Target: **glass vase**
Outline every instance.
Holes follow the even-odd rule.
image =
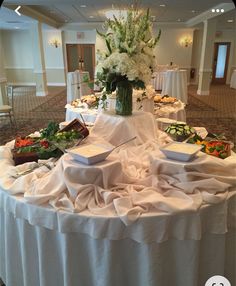
[[[132,85],[129,81],[121,81],[117,83],[116,92],[116,106],[115,108],[116,114],[121,115],[132,115],[132,94],[133,90]]]

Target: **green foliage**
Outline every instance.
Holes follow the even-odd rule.
[[[41,131],[41,136],[42,138],[46,138],[48,139],[54,135],[59,129],[59,124],[55,122],[49,122],[48,126]]]

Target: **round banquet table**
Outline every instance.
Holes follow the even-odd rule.
[[[155,72],[153,75],[152,82],[152,86],[153,86],[155,90],[162,90],[163,86],[163,82],[165,78],[166,72],[167,71],[158,71],[160,72]]]
[[[173,104],[159,104],[159,105],[155,107],[154,112],[155,117],[158,118],[167,118],[172,119],[178,121],[186,122],[186,119],[185,104],[179,100]]]
[[[88,71],[81,71],[77,70],[77,71],[67,73],[67,103],[69,103],[74,100],[80,98],[84,95],[88,95],[91,94],[91,89],[88,85],[87,80],[90,76]]]
[[[39,168],[33,172],[15,179],[10,176],[25,165],[13,167],[9,146],[0,146],[0,277],[8,286],[112,286],[126,285],[131,286],[164,286],[168,285],[183,286],[194,286],[203,285],[212,275],[222,275],[227,277],[234,286],[236,282],[235,266],[236,212],[235,155],[223,160],[201,153],[192,161],[186,163],[169,160],[159,151],[156,125],[154,117],[149,113],[135,112],[134,116],[126,117],[100,114],[88,140],[95,142],[99,138],[114,144],[136,134],[138,144],[132,144],[122,148],[111,155],[105,161],[89,166],[74,161],[70,154],[64,154],[51,171]],[[201,197],[206,199],[204,204],[199,203]],[[161,189],[155,188],[158,184],[163,184]]]
[[[180,100],[185,103],[187,103],[187,71],[185,70],[168,70],[166,73],[165,78],[163,82],[162,95],[166,95],[174,97]]]
[[[236,89],[236,70],[234,70],[232,74],[230,83],[230,87]]]
[[[112,217],[93,216],[91,213],[71,214],[61,211],[57,211],[45,206],[37,206],[25,203],[23,198],[19,196],[11,196],[0,189],[0,276],[7,286],[56,286],[118,286],[122,285],[133,286],[163,286],[170,285],[181,286],[186,285],[191,286],[204,285],[207,279],[215,274],[226,276],[231,281],[231,285],[235,285],[235,242],[236,236],[235,229],[229,228],[227,232],[219,234],[215,233],[212,224],[224,223],[219,219],[232,219],[229,213],[235,211],[236,197],[229,198],[227,206],[222,204],[205,208],[198,212],[187,212],[172,216],[160,214],[149,214],[142,217],[136,226],[125,227],[118,218]],[[149,233],[158,231],[163,228],[163,223],[167,227],[160,233],[161,241],[147,241]],[[214,217],[215,210],[228,208],[228,214],[222,217]],[[184,225],[185,234],[181,238],[177,238],[180,225]],[[201,237],[192,237],[189,232],[194,232],[196,228],[200,228]],[[137,235],[143,235],[142,241],[135,240]],[[93,228],[99,228],[100,234],[93,233]],[[68,226],[63,229],[63,222]],[[112,233],[109,229],[113,229]]]
[[[68,121],[70,121],[76,118],[81,119],[79,120],[84,120],[87,123],[94,123],[96,119],[98,113],[98,109],[97,109],[79,108],[75,107],[70,104],[68,104],[65,106],[66,110],[66,116],[65,120]],[[83,119],[81,118],[83,117]],[[82,114],[82,117],[81,116]]]

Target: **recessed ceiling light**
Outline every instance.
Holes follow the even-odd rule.
[[[180,20],[182,19],[177,19],[178,22],[182,21]]]
[[[95,17],[91,15],[88,17],[92,19]]]
[[[233,19],[228,19],[227,22],[230,23],[234,22]]]
[[[216,9],[216,12],[219,13],[221,11],[218,9]]]
[[[87,6],[88,5],[83,5],[85,4],[79,6],[82,8],[86,8]]]
[[[167,5],[163,4],[158,5],[161,7],[165,7]]]
[[[223,13],[224,11],[224,9],[219,10]]]
[[[214,14],[216,10],[214,9],[212,9],[212,11]]]
[[[193,10],[190,12],[194,13],[197,11]]]
[[[13,27],[16,29],[19,29],[19,27],[17,26]]]

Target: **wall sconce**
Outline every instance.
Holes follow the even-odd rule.
[[[179,41],[181,46],[185,47],[189,47],[192,43],[192,38],[188,37],[184,37],[179,40],[181,41]]]
[[[53,39],[49,41],[49,44],[55,47],[56,48],[58,48],[61,44],[59,40],[57,39]]]

